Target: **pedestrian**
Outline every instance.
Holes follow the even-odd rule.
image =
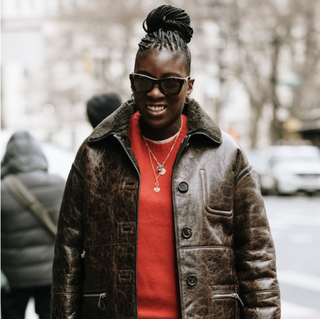
[[[7,278],[6,289],[2,290],[1,299],[1,307],[2,319],[25,319],[25,311],[29,300],[32,296],[35,301],[35,310],[40,319],[50,319],[50,307],[52,276],[52,266],[54,254],[54,236],[46,230],[44,226],[33,214],[29,209],[21,204],[10,191],[4,181],[10,176],[15,176],[36,198],[46,208],[53,223],[57,223],[59,210],[65,185],[65,181],[60,176],[49,174],[47,160],[38,143],[28,132],[16,132],[10,138],[1,166],[1,269]]]
[[[88,100],[86,105],[87,113],[88,118],[93,128],[94,128],[103,120],[118,108],[121,104],[121,99],[119,95],[113,92],[103,94],[94,96]]]
[[[143,24],[146,34],[139,44],[133,72],[130,76],[132,97],[91,133],[81,146],[68,179],[60,215],[53,273],[52,318],[137,318],[142,319],[171,318],[280,318],[280,295],[276,273],[275,250],[256,174],[235,140],[221,130],[190,96],[195,81],[190,74],[191,55],[187,45],[193,34],[188,14],[183,10],[166,4],[151,11]]]

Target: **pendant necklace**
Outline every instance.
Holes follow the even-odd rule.
[[[162,164],[159,163],[159,162],[149,147],[149,146],[145,137],[143,136],[148,152],[149,157],[154,175],[155,175],[155,179],[156,179],[154,191],[156,192],[160,192],[159,182],[158,180],[160,176],[165,174],[166,173],[166,169],[164,167],[165,164],[173,150],[175,146],[181,130],[182,128],[183,122],[182,122],[180,130],[176,133],[175,141],[174,141],[173,145],[170,150],[166,158]],[[151,156],[152,154],[152,156],[158,165],[155,170]],[[157,174],[158,172],[158,176]]]
[[[149,157],[152,167],[153,172],[155,176],[156,181],[155,184],[154,191],[156,192],[160,192],[160,189],[158,179],[160,175],[160,174],[157,175],[155,171],[153,163],[151,157],[150,153],[148,150]]]

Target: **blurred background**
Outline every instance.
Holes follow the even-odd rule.
[[[320,0],[314,0],[139,0],[2,0],[1,123],[1,150],[2,156],[8,139],[16,130],[26,130],[42,142],[51,171],[66,177],[77,149],[92,130],[86,114],[86,103],[93,95],[116,91],[124,101],[131,97],[129,73],[133,71],[135,54],[144,32],[141,24],[150,10],[162,4],[169,4],[183,8],[191,17],[194,36],[189,46],[192,53],[192,77],[196,79],[192,95],[221,127],[236,139],[245,150],[251,163],[258,172],[277,251],[279,275],[282,292],[283,318],[320,318],[320,258],[317,244],[320,240],[320,64]],[[35,315],[29,306],[28,319]]]

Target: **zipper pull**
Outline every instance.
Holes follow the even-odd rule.
[[[105,310],[105,302],[102,300],[106,297],[106,293],[102,293],[99,295],[98,308],[101,310]]]
[[[83,250],[81,254],[81,255],[82,260],[85,256],[85,250]]]
[[[220,293],[213,293],[213,298],[216,299],[232,298],[238,301],[244,310],[244,304],[240,297],[237,293],[230,293],[222,292]]]
[[[237,301],[238,299],[238,303],[239,301],[242,307],[243,309],[244,307],[244,303],[243,302],[237,293],[234,293],[234,296]]]

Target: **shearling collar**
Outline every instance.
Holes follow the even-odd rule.
[[[129,122],[132,115],[136,110],[134,102],[130,100],[126,102],[113,113],[99,124],[93,131],[89,137],[87,142],[91,143],[101,140],[110,135],[116,134],[125,138],[128,137]],[[209,116],[200,106],[195,100],[191,99],[190,100],[189,104],[185,106],[183,112],[188,118],[188,129],[187,134],[193,135],[194,134],[204,134],[215,142],[219,144],[221,143],[221,132],[219,128]]]

